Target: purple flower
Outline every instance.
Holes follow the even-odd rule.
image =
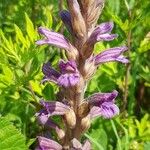
[[[39,147],[35,149],[37,150],[62,150],[62,146],[60,144],[53,140],[43,137],[40,136],[38,137]]]
[[[37,116],[40,116],[41,121],[44,125],[44,122],[47,122],[47,120],[50,116],[57,115],[63,115],[69,111],[70,109],[70,107],[60,102],[54,101],[47,101],[41,100],[40,103],[43,107],[43,108],[38,114],[37,112]]]
[[[41,27],[40,26],[38,30],[39,32],[39,33],[44,35],[46,38],[42,40],[37,41],[36,44],[40,45],[47,44],[53,45],[58,47],[61,48],[68,50],[70,50],[71,46],[70,42],[61,34],[53,31],[51,31],[45,28]]]
[[[59,67],[61,71],[61,75],[58,79],[58,84],[61,86],[68,87],[76,85],[79,81],[80,76],[78,71],[77,68],[76,63],[73,61],[69,61],[65,63],[64,61],[60,61],[59,66]]]
[[[83,56],[87,58],[88,58],[92,55],[94,47],[95,44],[100,41],[109,41],[113,40],[119,36],[116,34],[111,34],[111,32],[113,28],[114,24],[113,26],[113,22],[104,22],[106,23],[102,23],[95,28],[95,29],[91,34],[88,39],[85,43],[83,47]]]
[[[79,78],[80,76],[78,71],[77,68],[75,61],[71,61],[63,62],[65,61],[60,61],[59,65],[60,71],[61,72],[58,72],[50,66],[50,63],[48,63],[44,64],[42,68],[44,75],[45,75],[43,80],[41,81],[43,82],[47,81],[51,81],[57,83],[57,84],[66,88],[69,87],[74,86],[79,82]]]
[[[91,118],[98,117],[96,116],[101,116],[105,118],[111,118],[118,114],[119,114],[119,108],[114,104],[115,100],[116,96],[117,98],[118,92],[114,90],[113,92],[109,93],[97,93],[93,95],[86,100],[88,100],[91,107],[90,114]]]
[[[128,48],[124,46],[122,47],[117,47],[108,49],[100,53],[94,57],[95,63],[95,65],[98,65],[103,63],[108,62],[116,61],[124,63],[128,63],[128,59],[125,58],[122,54],[122,53],[128,49]]]
[[[97,43],[95,42],[104,41],[109,41],[113,40],[119,36],[116,34],[110,34],[111,30],[112,31],[114,24],[113,26],[113,22],[105,22],[107,23],[103,23],[99,25],[98,25],[92,33],[88,40],[88,42],[92,43],[93,44]]]
[[[71,59],[76,59],[78,56],[78,52],[76,48],[61,34],[58,33],[47,29],[42,27],[39,27],[38,31],[40,31],[38,32],[46,37],[47,38],[41,39],[43,40],[39,40],[35,43],[38,45],[41,45],[48,44],[61,48],[65,49],[67,52],[68,57]]]
[[[45,76],[44,77],[42,81],[42,83],[46,82],[47,81],[51,81],[55,83],[57,83],[57,79],[59,78],[61,74],[51,67],[51,65],[48,61],[47,63],[44,63],[42,69],[43,72]]]
[[[70,107],[60,102],[54,101],[46,102],[48,101],[41,100],[40,103],[43,107],[43,109],[38,112],[39,113],[36,113],[37,118],[39,123],[43,125],[47,125],[51,126],[51,123],[49,121],[49,117],[56,115],[63,115],[67,113],[68,111],[69,113]]]

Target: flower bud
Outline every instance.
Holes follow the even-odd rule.
[[[81,104],[78,109],[78,116],[81,118],[85,117],[86,116],[87,116],[90,111],[89,104],[86,102],[85,102]]]
[[[77,0],[67,0],[67,1],[71,15],[71,20],[74,33],[78,38],[83,38],[86,33],[86,27],[84,19],[81,13],[80,7]]]
[[[65,118],[66,122],[70,128],[74,128],[76,124],[76,116],[73,110],[71,109],[65,114]]]
[[[89,58],[85,63],[83,72],[83,76],[86,80],[87,79],[91,78],[94,73],[95,73],[96,67],[94,61],[91,59],[93,58]]]
[[[56,129],[56,132],[59,138],[59,139],[63,139],[65,136],[65,132],[61,129]]]
[[[87,131],[89,129],[91,124],[90,117],[88,114],[87,116],[82,119],[81,122],[81,132],[83,133]]]

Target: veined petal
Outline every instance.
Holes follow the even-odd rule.
[[[128,47],[124,46],[120,46],[122,47],[118,47],[110,48],[106,50],[105,50],[99,54],[99,58],[100,57],[104,56],[102,57],[106,56],[109,56],[118,55],[118,56],[122,53],[128,50]]]
[[[118,35],[117,34],[113,34],[105,33],[107,34],[102,34],[97,36],[97,41],[111,41],[118,37]]]
[[[118,93],[115,89],[113,92],[109,93],[96,93],[91,96],[88,98],[87,99],[91,105],[98,105],[103,103],[104,102],[113,102],[116,97],[117,97]]]
[[[124,64],[129,63],[129,60],[122,55],[120,55],[117,59],[116,57],[116,61],[123,63],[126,63]]]
[[[113,92],[109,93],[97,93],[93,95],[89,98],[88,97],[89,103],[89,104],[91,107],[90,113],[90,117],[93,118],[99,116],[101,116],[105,118],[111,118],[116,115],[119,114],[119,108],[114,104],[115,100],[116,96],[117,98],[118,93],[115,89]]]
[[[41,100],[40,102],[41,104],[47,112],[49,116],[58,115],[63,115],[69,111],[70,110],[69,106],[66,105],[60,102],[56,102],[54,101],[48,102]]]
[[[112,30],[114,26],[113,22],[104,22],[106,23],[102,23],[96,27],[91,36],[102,35],[100,34],[110,33]]]
[[[58,79],[58,84],[61,86],[63,86],[67,88],[68,87],[74,86],[79,82],[79,78],[80,78],[78,73],[69,73],[71,74],[67,73],[69,74],[65,73],[67,74],[62,74]]]
[[[119,114],[119,110],[118,106],[111,102],[104,102],[101,106],[101,116],[103,116],[105,118],[110,118],[114,117],[114,116]]]
[[[96,106],[93,106],[91,109],[89,115],[90,113],[90,117],[91,119],[97,117],[97,116],[101,116],[101,111],[100,107]]]
[[[58,81],[58,85],[68,88],[67,87],[75,86],[79,81],[80,76],[76,65],[75,61],[71,61],[63,62],[65,61],[60,61],[59,66],[61,74],[62,73],[60,77],[59,77],[57,81]]]
[[[119,114],[119,108],[114,103],[110,102],[105,102],[103,103],[99,106],[93,106],[91,109],[89,115],[90,113],[90,118],[92,119],[98,116],[109,119],[110,118],[111,118]]]
[[[39,144],[39,149],[42,150],[62,150],[62,146],[58,143],[53,140],[43,137],[39,136],[38,138]]]
[[[98,65],[106,62],[117,61],[124,63],[128,63],[128,60],[122,55],[121,54],[128,49],[126,48],[128,47],[122,46],[124,47],[117,47],[108,49],[102,52],[94,57],[95,61],[95,65]]]
[[[56,32],[54,32],[42,27],[39,27],[39,33],[43,34],[46,38],[47,39],[40,40],[35,43],[39,45],[48,44],[53,45],[59,47],[59,48],[63,48],[69,51],[70,51],[71,47],[73,47],[70,43],[63,35]]]

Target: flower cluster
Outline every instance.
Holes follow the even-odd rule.
[[[60,90],[58,94],[62,96],[56,101],[47,101],[41,100],[40,102],[42,109],[36,115],[39,123],[48,129],[54,129],[58,137],[57,142],[49,138],[38,136],[39,144],[37,150],[60,150],[64,149],[79,150],[91,150],[91,145],[88,140],[81,144],[80,141],[81,136],[90,126],[91,119],[99,116],[108,119],[113,117],[119,113],[119,109],[115,103],[115,99],[119,93],[115,90],[109,93],[97,93],[87,98],[84,97],[84,93],[86,89],[87,83],[91,78],[93,76],[99,65],[103,64],[103,63],[115,61],[123,63],[128,63],[128,59],[127,59],[121,54],[126,51],[127,47],[124,46],[111,48],[103,51],[95,56],[94,51],[94,45],[98,42],[105,41],[109,41],[113,40],[119,36],[116,34],[112,34],[113,24],[112,22],[101,23],[101,24],[96,26],[96,23],[104,5],[104,0],[100,0],[96,1],[92,0],[67,0],[69,11],[64,10],[59,14],[66,27],[72,36],[73,38],[73,43],[69,42],[69,40],[62,35],[51,30],[41,27],[39,29],[39,33],[43,35],[44,39],[37,41],[36,44],[40,45],[47,44],[52,45],[65,50],[66,54],[67,60],[60,60],[58,65],[59,71],[55,70],[51,65],[50,62],[44,63],[42,69],[44,76],[42,83],[49,82],[53,82],[59,86]],[[60,115],[64,123],[64,127],[61,127],[53,121],[53,115]]]

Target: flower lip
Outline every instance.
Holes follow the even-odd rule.
[[[65,62],[66,61],[61,60],[59,63],[60,72],[57,72],[56,70],[51,67],[49,62],[44,64],[42,68],[44,75],[45,75],[43,80],[42,80],[43,82],[50,81],[51,81],[58,84],[58,85],[62,86],[66,88],[69,87],[74,86],[79,82],[80,76],[79,71],[78,71],[76,63],[73,60]]]
[[[93,118],[97,116],[101,116],[105,118],[111,118],[116,115],[119,114],[119,108],[114,104],[115,100],[116,96],[117,98],[118,92],[115,90],[110,93],[97,93],[93,95],[87,99],[89,101],[89,105],[91,106],[90,114],[91,118]]]

